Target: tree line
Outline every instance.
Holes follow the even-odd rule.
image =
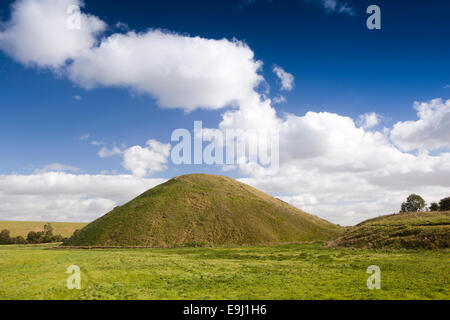
[[[44,230],[39,232],[31,231],[27,234],[26,240],[23,236],[11,237],[10,234],[10,230],[5,229],[0,232],[0,245],[11,244],[31,244],[48,243],[61,242],[65,240],[64,236],[58,235],[53,235],[53,228],[50,223],[44,224]]]
[[[450,197],[442,198],[439,203],[433,202],[428,208],[424,199],[420,195],[414,194],[410,194],[404,203],[403,201],[400,211],[401,213],[408,212],[413,212],[436,211],[450,211]]]

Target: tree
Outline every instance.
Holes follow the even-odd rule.
[[[12,237],[12,242],[15,244],[27,244],[27,242],[22,236],[18,236],[13,238]]]
[[[402,203],[400,212],[419,212],[423,211],[426,206],[426,203],[422,197],[416,194],[412,194],[407,198],[406,202]]]
[[[43,238],[41,242],[45,243],[49,243],[54,242],[53,238],[53,228],[50,223],[48,223],[44,225],[44,233]]]
[[[44,225],[44,232],[46,236],[52,237],[53,235],[53,228],[50,223],[48,223]]]
[[[450,197],[446,197],[448,198],[441,199],[439,203],[440,209],[442,211],[450,211]]]
[[[0,245],[5,244],[11,244],[10,231],[5,229],[0,232]]]
[[[27,236],[27,242],[32,244],[39,243],[40,239],[39,238],[39,234],[37,233],[38,232],[30,231]]]
[[[429,210],[433,212],[435,211],[439,211],[440,209],[440,208],[439,204],[434,202],[435,203],[431,203],[431,206],[430,204]]]

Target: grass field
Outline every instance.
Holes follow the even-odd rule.
[[[154,249],[80,250],[49,250],[50,245],[38,246],[0,246],[0,299],[450,299],[449,252],[443,250],[345,249],[330,249],[318,244],[299,244],[271,247]],[[67,290],[65,269],[72,264],[78,265],[82,272],[82,290]],[[366,270],[369,265],[378,265],[381,269],[381,290],[368,290],[366,283],[368,276]]]
[[[46,222],[42,222],[8,221],[0,221],[0,231],[6,229],[10,231],[12,237],[21,236],[26,237],[29,231],[43,231]],[[87,223],[69,223],[55,222],[51,222],[53,229],[53,234],[57,235],[58,233],[64,237],[70,237],[76,229],[80,229],[87,225]]]

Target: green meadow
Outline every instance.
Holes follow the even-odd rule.
[[[328,248],[319,243],[286,245],[267,247],[205,248],[77,250],[53,250],[51,245],[22,245],[0,246],[0,299],[446,299],[450,299],[450,277],[449,268],[450,256],[448,250],[363,249],[339,248]],[[69,265],[78,265],[82,271],[81,290],[68,290],[66,284],[69,274],[65,273]],[[365,284],[369,275],[365,272],[370,264],[381,267],[381,290],[369,290]]]

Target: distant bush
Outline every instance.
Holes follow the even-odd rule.
[[[439,204],[434,202],[433,204],[432,202],[429,208],[429,211],[436,212],[434,211],[439,211],[440,209],[440,208]]]
[[[11,244],[10,231],[5,229],[0,232],[0,245],[9,244]]]
[[[421,212],[425,210],[426,204],[425,200],[419,195],[415,194],[410,194],[412,195],[409,195],[406,201],[407,202],[402,203],[400,212]]]
[[[448,198],[441,199],[439,203],[440,209],[442,211],[450,211],[450,197],[446,197]]]

